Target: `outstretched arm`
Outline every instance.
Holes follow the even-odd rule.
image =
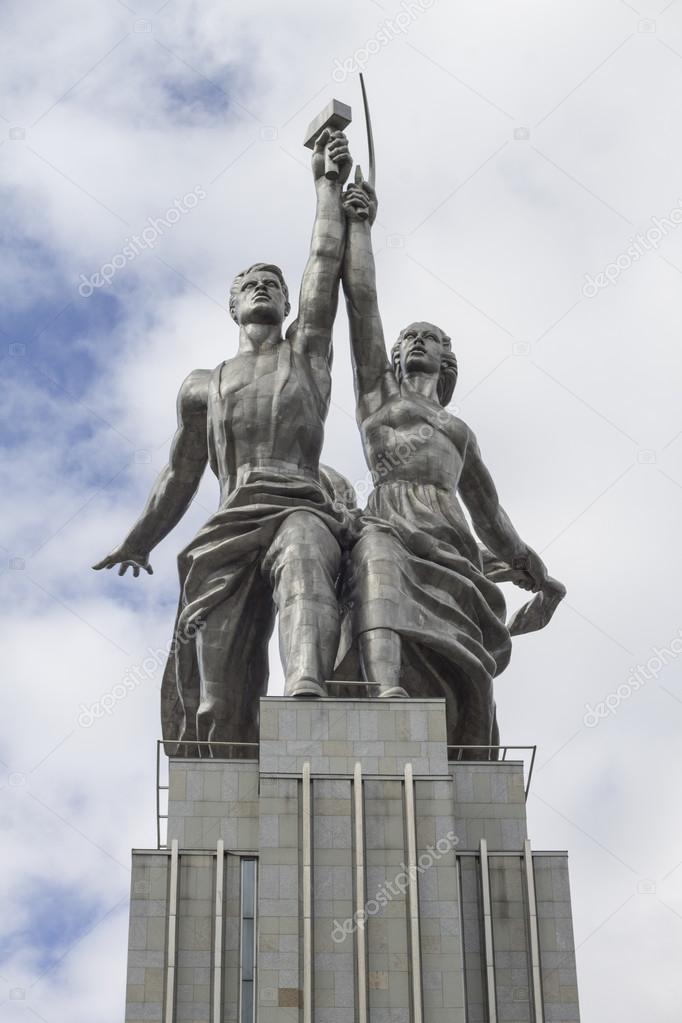
[[[98,570],[119,565],[119,575],[123,575],[130,566],[136,578],[142,568],[151,574],[153,570],[149,564],[149,553],[177,524],[191,503],[208,460],[206,425],[209,370],[196,370],[186,379],[179,392],[177,404],[178,426],[172,442],[168,464],[158,476],[142,514],[120,546],[92,568]]]
[[[341,266],[345,244],[346,222],[341,203],[343,185],[350,171],[351,161],[346,137],[342,132],[325,130],[316,143],[312,160],[317,198],[317,205],[309,258],[302,278],[298,314],[292,343],[302,352],[331,359],[332,349],[332,330],[337,308]],[[331,181],[325,177],[325,150],[327,146],[331,158],[339,167],[339,180]]]
[[[514,581],[522,588],[536,592],[542,588],[547,579],[547,569],[538,554],[522,541],[501,504],[492,478],[482,459],[479,447],[473,432],[469,431],[469,435],[459,487],[460,494],[470,514],[477,533],[492,553],[503,560],[515,570]]]
[[[386,352],[383,328],[378,306],[375,265],[371,240],[371,226],[376,215],[377,206],[376,195],[367,183],[363,182],[361,172],[357,168],[355,185],[350,185],[344,197],[344,207],[348,220],[347,235],[342,274],[344,292],[347,306],[358,417],[361,422],[379,408],[389,393],[396,391],[398,386]]]

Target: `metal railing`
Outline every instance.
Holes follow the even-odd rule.
[[[161,820],[168,820],[167,804],[165,813],[161,813],[161,792],[169,792],[169,776],[166,784],[161,783],[161,774],[162,750],[164,746],[185,747],[208,747],[213,757],[212,750],[218,747],[228,747],[232,749],[249,749],[254,751],[256,759],[259,743],[250,742],[221,741],[175,740],[168,740],[158,739],[157,743],[156,762],[156,811],[157,833],[157,849],[165,848],[167,843],[161,843]]]
[[[524,797],[527,802],[535,761],[537,746],[498,746],[488,745],[447,745],[448,762],[501,762],[514,759],[521,760],[527,772],[524,788]],[[522,754],[518,757],[508,756],[510,752]],[[476,752],[475,756],[467,755]]]

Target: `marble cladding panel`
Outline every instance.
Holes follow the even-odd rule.
[[[169,871],[168,856],[136,851],[133,855],[132,872],[126,1004],[125,1015],[126,1023],[140,1023],[151,1020],[158,1021],[162,1019],[165,986]]]
[[[365,779],[364,783],[365,829],[368,993],[369,1023],[384,1023],[388,1017],[396,1023],[409,1023],[411,1015],[408,914],[405,867],[406,859],[403,783],[398,780]]]
[[[446,774],[447,756],[444,700],[368,700],[334,699],[311,701],[281,698],[261,699],[260,740],[260,769],[262,773],[300,773],[304,762],[309,762],[312,774],[352,774],[356,762],[361,761],[366,775],[401,775],[407,762],[411,762],[415,775]]]
[[[482,914],[482,897],[479,859],[472,856],[463,856],[459,860],[462,936],[468,1023],[488,1023],[484,941]]]
[[[171,759],[169,769],[168,847],[177,838],[180,849],[210,850],[216,848],[218,839],[222,839],[226,852],[254,852],[258,849],[259,789],[258,763],[254,761],[201,760]]]
[[[353,906],[353,830],[351,781],[344,779],[314,779],[312,783],[312,856],[313,940],[313,1018],[316,1023],[336,1023],[353,1017],[355,1004],[355,978],[354,935],[352,929]]]
[[[579,1005],[567,855],[561,854],[533,853],[533,860],[538,918],[541,969],[546,1023],[579,1023]]]
[[[528,908],[524,863],[522,857],[497,857],[492,854],[489,858],[489,869],[496,998],[499,1021],[512,1020],[516,1023],[534,1023]]]
[[[258,941],[257,1010],[259,1023],[298,1023],[302,998],[301,921],[302,917],[301,892],[300,830],[301,826],[301,782],[295,778],[267,778],[261,778],[260,789],[258,846],[259,852],[258,883]]]
[[[452,793],[452,782],[449,778],[441,781],[415,781],[415,810],[417,826],[417,859],[419,906],[420,948],[424,1021],[428,1023],[465,1023],[465,991],[460,922],[460,902],[456,858],[458,838],[456,834]]]
[[[177,933],[176,1023],[192,1023],[200,1019],[210,1020],[211,1008],[215,905],[215,881],[216,861],[214,855],[182,854],[179,859],[179,879]]]
[[[527,826],[523,766],[522,762],[506,761],[475,763],[449,763],[449,773],[453,783],[455,829],[460,841],[458,847],[462,850],[478,850],[481,838],[485,838],[490,849],[500,851],[522,851],[527,835]]]

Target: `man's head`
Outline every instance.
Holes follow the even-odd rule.
[[[280,268],[274,265],[263,263],[256,263],[236,276],[231,286],[229,307],[231,316],[239,326],[251,323],[270,324],[282,324],[290,310],[288,289]]]
[[[431,374],[438,377],[437,390],[439,402],[444,407],[448,405],[452,397],[457,379],[457,360],[451,349],[451,339],[440,328],[428,322],[420,321],[411,324],[402,331],[391,352],[391,361],[399,384],[403,378],[415,373]]]

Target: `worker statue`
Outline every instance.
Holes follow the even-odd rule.
[[[352,165],[346,137],[340,130],[324,129],[314,143],[312,164],[317,200],[310,255],[302,279],[297,317],[284,334],[283,324],[290,311],[289,293],[280,268],[258,262],[235,277],[230,291],[229,310],[239,329],[238,353],[214,369],[195,369],[181,386],[177,402],[178,425],[167,465],[156,481],[142,515],[118,548],[93,567],[151,573],[150,552],[176,525],[190,505],[208,462],[220,483],[220,506],[178,558],[181,592],[173,642],[162,684],[162,725],[167,751],[175,740],[184,740],[177,752],[193,752],[192,743],[199,739],[198,753],[235,754],[208,743],[258,741],[258,699],[267,692],[268,642],[279,611],[279,643],[285,675],[285,695],[296,697],[322,696],[332,674],[339,638],[339,614],[336,587],[347,521],[342,501],[335,500],[336,475],[319,467],[331,389],[332,337],[346,233],[341,191]]]

